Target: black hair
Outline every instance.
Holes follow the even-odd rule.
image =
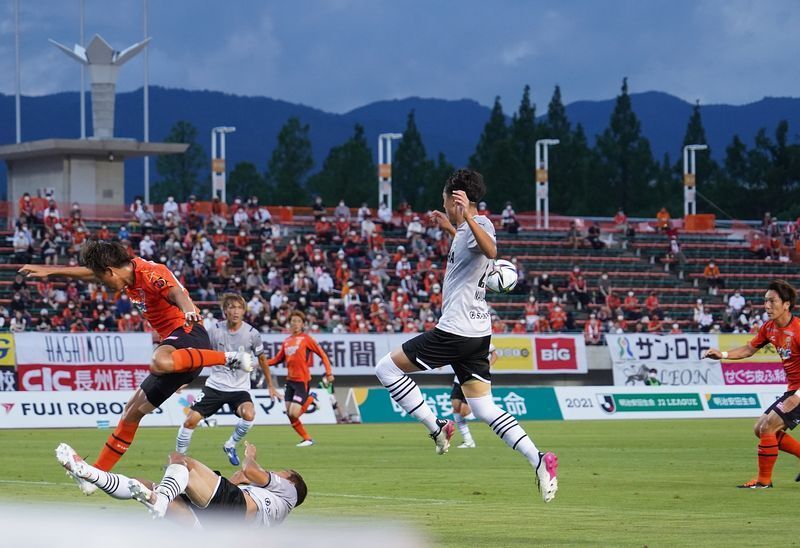
[[[80,264],[88,268],[96,273],[103,273],[109,268],[120,268],[128,264],[132,259],[126,247],[117,241],[109,242],[94,240],[90,240],[83,245],[80,252]]]
[[[771,290],[776,292],[783,302],[788,302],[790,312],[796,304],[797,295],[797,291],[791,284],[784,280],[780,279],[776,279],[769,283],[767,290]]]
[[[306,498],[307,494],[307,486],[305,482],[298,472],[294,470],[288,470],[289,474],[288,480],[294,485],[297,493],[297,500],[295,508],[300,506]]]
[[[464,190],[470,202],[477,202],[485,196],[486,192],[486,187],[482,175],[478,172],[474,170],[466,168],[462,168],[455,171],[447,180],[444,187],[444,191],[447,195],[451,195],[455,190]]]

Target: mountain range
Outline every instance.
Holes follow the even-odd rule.
[[[210,151],[210,130],[217,125],[235,126],[238,130],[227,137],[228,168],[241,161],[250,161],[264,171],[282,125],[292,115],[309,125],[316,170],[320,168],[331,147],[341,144],[351,136],[356,122],[364,126],[368,141],[375,148],[379,132],[402,132],[408,113],[413,110],[429,156],[434,157],[441,151],[456,166],[465,165],[473,152],[491,109],[471,99],[447,100],[415,97],[397,100],[378,101],[342,114],[330,113],[309,106],[263,97],[238,96],[212,91],[196,91],[150,87],[150,137],[152,141],[163,140],[177,120],[189,120],[198,130],[198,142]],[[720,162],[734,135],[738,135],[750,147],[759,128],[765,128],[771,137],[778,122],[785,119],[789,124],[792,141],[796,141],[800,124],[800,98],[767,98],[745,105],[701,105],[701,114],[712,156]],[[645,136],[649,139],[655,159],[660,161],[667,152],[674,162],[681,156],[680,148],[693,104],[666,93],[651,91],[631,95],[631,100]],[[80,132],[79,95],[76,91],[22,98],[22,133],[24,141],[56,137],[77,138]],[[582,124],[591,141],[606,129],[616,98],[604,100],[572,102],[565,107],[572,125]],[[115,132],[118,137],[142,139],[142,94],[140,90],[117,94]],[[12,144],[15,138],[14,96],[0,94],[0,144]],[[126,199],[142,193],[143,161],[128,161],[126,165]],[[502,103],[509,116],[519,106],[516,99]],[[0,170],[0,194],[5,194],[5,169]],[[546,114],[547,104],[537,104],[537,115]],[[159,180],[156,171],[151,169],[151,181]],[[87,134],[91,135],[91,118],[89,114]],[[90,98],[87,93],[87,112],[90,108]]]

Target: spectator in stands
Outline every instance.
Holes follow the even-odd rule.
[[[586,241],[592,248],[597,250],[605,248],[606,246],[605,242],[602,241],[601,236],[602,235],[600,226],[598,222],[594,221],[590,227],[587,234]]]
[[[241,206],[241,199],[236,200],[240,202],[233,216],[233,222],[234,226],[238,229],[242,229],[246,231],[250,231],[250,218],[248,212],[246,208]]]
[[[379,206],[378,211],[378,218],[382,225],[384,230],[389,230],[392,226],[392,221],[393,215],[391,209],[386,203],[382,202]]]
[[[687,260],[685,254],[683,253],[681,245],[676,238],[671,238],[667,254],[664,259],[665,266],[665,270],[669,272],[670,264],[678,264],[678,277],[683,280]]]
[[[366,202],[363,202],[361,206],[357,212],[357,221],[362,222],[366,219],[372,216],[371,210]]]
[[[761,226],[761,230],[765,235],[769,236],[769,231],[773,220],[770,212],[766,211],[762,219]]]
[[[538,305],[535,295],[532,294],[528,296],[528,300],[525,304],[525,318],[527,323],[527,327],[529,331],[533,331],[536,324],[539,318],[539,314]]]
[[[351,213],[349,208],[346,204],[344,199],[341,199],[338,204],[334,211],[334,217],[339,218],[339,219],[343,218],[349,223],[351,219]]]
[[[16,229],[13,238],[12,242],[15,258],[16,263],[26,264],[31,262],[33,239],[28,229],[26,224],[20,224]]]
[[[645,309],[648,315],[653,316],[661,314],[660,308],[660,304],[658,296],[655,291],[651,291],[649,295],[645,301]]]
[[[576,304],[577,310],[581,310],[589,304],[590,300],[588,289],[588,285],[579,267],[575,267],[570,275],[568,287],[572,301]]]
[[[143,238],[139,244],[139,256],[148,260],[152,260],[155,254],[156,248],[156,242],[151,238],[150,234],[145,234]]]
[[[595,313],[591,313],[584,326],[584,333],[585,343],[588,345],[600,345],[602,341],[602,324]]]
[[[725,286],[719,269],[714,260],[711,260],[705,268],[703,273],[708,290],[709,295],[717,295],[719,288]]]
[[[162,217],[165,221],[170,213],[176,218],[180,216],[179,208],[179,204],[175,201],[174,196],[168,196],[166,201],[164,202],[162,212]]]
[[[616,334],[624,334],[627,329],[627,323],[622,314],[617,314],[615,320],[611,321],[608,330],[609,333]]]
[[[412,218],[411,222],[408,224],[406,232],[406,238],[411,239],[413,248],[413,243],[415,239],[422,239],[425,233],[425,230],[420,220],[419,216],[415,214]]]
[[[550,278],[548,273],[543,273],[536,279],[537,291],[537,298],[541,301],[550,301],[556,294],[555,286]]]
[[[564,330],[567,324],[567,313],[558,301],[553,307],[549,317],[549,323],[553,332],[560,332]]]
[[[746,302],[741,289],[737,289],[729,298],[727,304],[738,317],[742,310],[745,306]]]
[[[670,228],[671,222],[671,218],[669,213],[666,207],[662,207],[658,212],[656,216],[657,226],[658,230],[666,231]]]
[[[629,290],[623,302],[622,307],[625,317],[628,320],[634,321],[639,319],[641,315],[641,309],[638,300],[633,290]]]
[[[11,319],[9,326],[9,330],[13,333],[18,333],[26,331],[28,329],[29,321],[24,315],[23,310],[16,310],[13,317]]]
[[[526,333],[526,321],[525,319],[521,319],[516,322],[515,322],[514,326],[511,331],[511,333],[518,334],[522,334]]]
[[[613,219],[614,226],[617,231],[624,232],[627,228],[627,217],[624,212],[622,207],[619,207]]]
[[[612,316],[623,315],[622,306],[622,300],[616,294],[614,290],[612,289],[607,296],[605,304],[608,308]]]
[[[762,259],[766,259],[768,255],[766,247],[764,243],[764,239],[760,233],[755,232],[751,234],[750,245],[750,250],[757,258]]]
[[[29,193],[26,191],[20,199],[18,204],[19,212],[19,221],[26,223],[30,226],[34,226],[34,224],[37,220],[37,212],[33,201]]]
[[[598,289],[594,299],[596,304],[602,304],[606,303],[608,297],[612,291],[612,287],[608,272],[602,272],[599,280],[598,281]]]
[[[672,323],[671,330],[667,333],[671,335],[680,334],[682,333],[682,331],[678,323]]]
[[[663,325],[659,317],[659,315],[654,313],[649,318],[647,325],[647,333],[660,333],[663,329]]]
[[[570,223],[569,229],[567,235],[567,245],[575,249],[579,248],[582,240],[580,230],[578,229],[576,221],[572,220]]]

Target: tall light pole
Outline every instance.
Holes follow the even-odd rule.
[[[548,147],[557,145],[561,142],[557,139],[540,139],[535,142],[536,186],[535,200],[536,202],[536,228],[549,228],[549,177],[548,173],[549,165],[549,158]]]
[[[226,152],[226,134],[235,132],[237,128],[230,126],[219,126],[213,128],[211,134],[212,178],[212,197],[219,196],[222,201],[226,202],[226,168],[225,164]],[[217,156],[217,135],[219,135],[220,145],[220,157]]]
[[[21,93],[20,49],[19,13],[19,0],[15,0],[14,5],[15,33],[15,53],[16,67],[15,104],[16,141],[16,143],[21,143],[21,101],[20,97]]]
[[[379,196],[378,205],[385,202],[389,208],[392,209],[392,140],[398,140],[402,138],[402,133],[384,133],[379,135],[378,144],[378,165],[379,169],[378,178],[378,184]]]
[[[684,216],[696,214],[696,151],[701,150],[706,150],[708,147],[704,144],[692,144],[684,146],[683,151],[683,171],[684,193]]]
[[[143,142],[149,142],[149,47],[145,47],[143,54],[143,133]],[[144,164],[144,201],[148,206],[150,202],[150,160],[149,156],[144,156],[143,160]],[[149,11],[148,0],[143,0],[143,39],[147,41],[148,35],[148,27]]]
[[[85,88],[85,65],[81,64],[80,67],[80,139],[86,139]],[[80,12],[79,16],[80,22],[80,41],[79,43],[81,47],[85,47],[85,0],[80,0],[80,4],[79,8]]]

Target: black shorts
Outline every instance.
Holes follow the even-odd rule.
[[[284,402],[297,403],[301,405],[305,402],[309,394],[309,387],[307,383],[296,381],[286,381],[284,389]]]
[[[227,392],[204,386],[201,393],[191,408],[205,418],[209,417],[215,414],[226,404],[228,404],[232,412],[238,416],[238,409],[241,404],[253,401],[248,391],[235,391]]]
[[[140,385],[149,402],[157,408],[173,395],[178,388],[191,382],[200,375],[201,369],[192,371],[159,375],[149,374]],[[211,344],[207,333],[201,323],[194,323],[189,333],[182,327],[175,330],[167,337],[163,339],[158,346],[171,346],[177,349],[188,348],[211,349]]]
[[[246,516],[247,510],[245,496],[241,490],[226,478],[220,475],[220,481],[214,494],[206,507],[201,507],[194,504],[185,494],[181,494],[181,498],[191,506],[199,516],[225,513],[231,515],[240,515],[243,520]]]
[[[461,387],[460,383],[454,383],[451,392],[451,397],[450,395],[451,400],[460,400],[465,402],[466,400]]]
[[[779,405],[789,397],[795,394],[795,391],[787,391],[763,412],[765,415],[772,411],[779,415],[789,430],[794,429],[800,422],[800,404],[788,413],[779,408]]]
[[[487,383],[491,382],[490,366],[488,358],[491,336],[479,337],[465,337],[448,333],[434,328],[403,343],[402,349],[411,362],[415,364],[420,370],[430,370],[452,365],[456,375],[462,384],[468,380],[475,379]]]

